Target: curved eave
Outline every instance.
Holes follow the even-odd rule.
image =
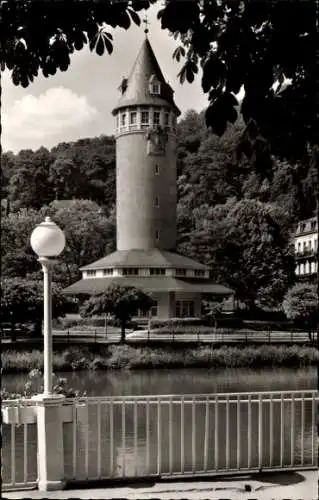
[[[135,287],[151,293],[172,292],[177,292],[209,294],[227,296],[233,295],[233,291],[223,285],[217,284],[209,280],[185,280],[168,277],[125,277],[103,278],[89,278],[81,280],[64,289],[63,293],[70,295],[91,295],[101,293],[107,290],[110,286],[115,285],[126,287]]]
[[[140,250],[133,250],[121,251],[118,250],[90,264],[80,268],[81,271],[92,270],[96,270],[113,267],[127,267],[148,268],[155,267],[167,269],[181,268],[188,269],[209,270],[210,267],[187,257],[172,252],[164,251],[158,249]]]

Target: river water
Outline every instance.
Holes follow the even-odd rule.
[[[280,367],[282,368],[242,369],[163,369],[124,371],[99,371],[59,372],[57,376],[66,378],[70,387],[87,392],[87,396],[110,396],[170,394],[192,394],[232,392],[295,390],[315,390],[317,386],[317,371],[315,367],[310,367],[297,369]],[[10,392],[22,393],[26,377],[25,373],[17,375],[3,375],[2,380],[2,386]]]
[[[70,387],[87,392],[88,396],[171,395],[274,391],[317,390],[317,371],[315,367],[297,369],[283,368],[251,370],[245,369],[172,369],[133,371],[93,372],[78,372],[58,373],[67,379]],[[121,476],[125,465],[125,475],[145,474],[145,457],[147,445],[146,433],[149,432],[149,446],[151,473],[156,473],[158,450],[158,415],[156,406],[152,407],[147,418],[145,404],[139,404],[136,410],[137,422],[137,441],[134,437],[134,420],[133,405],[126,405],[126,443],[123,449],[122,432],[122,406],[115,407],[112,416],[114,423],[114,438],[112,444],[110,438],[110,407],[106,403],[100,410],[102,430],[102,473],[106,476]],[[191,406],[185,408],[183,437],[181,437],[181,406],[176,403],[171,414],[172,420],[170,433],[168,427],[169,405],[163,405],[162,411],[161,448],[161,472],[167,472],[171,464],[174,470],[181,470],[181,442],[184,450],[184,470],[193,470],[192,440],[194,428]],[[302,459],[310,465],[313,455],[312,438],[314,434],[310,403],[306,403],[303,416],[301,410],[301,405],[296,401],[294,419],[294,459],[297,464]],[[268,464],[270,453],[273,454],[273,463],[279,465],[281,460],[280,435],[280,404],[274,404],[273,423],[274,435],[272,453],[269,445],[269,405],[265,405],[263,412],[264,439],[263,446],[264,461]],[[91,405],[88,422],[89,430],[89,444],[88,467],[89,476],[94,476],[96,472],[97,450],[97,406]],[[205,404],[196,406],[196,468],[202,469],[206,412]],[[238,434],[236,404],[230,405],[229,412],[230,427],[228,431],[230,446],[229,455],[230,467],[236,467],[236,458]],[[284,408],[284,465],[290,465],[292,440],[291,431],[292,414],[291,405],[287,401]],[[221,403],[219,411],[219,467],[225,468],[225,432],[226,406]],[[256,465],[258,458],[258,416],[257,405],[253,405],[250,439],[251,443],[252,465]],[[85,478],[84,460],[85,436],[86,430],[79,425],[77,433],[77,471],[76,476]],[[2,386],[12,393],[22,391],[26,375],[5,375],[2,380]],[[247,406],[243,405],[240,423],[243,462],[245,466],[248,451],[247,438]],[[65,425],[67,477],[72,477],[72,424]],[[207,457],[208,463],[213,465],[215,459],[214,450],[214,435],[212,433]],[[212,403],[208,417],[211,434],[215,424],[214,408]],[[23,463],[18,446],[17,474],[22,475]],[[9,456],[4,460],[6,464],[4,474],[8,481],[10,474],[10,462]],[[28,436],[34,440],[32,446],[35,454],[36,450],[36,429]],[[31,463],[34,479],[37,472]],[[301,452],[301,439],[304,448]],[[146,419],[150,430],[147,431]],[[305,427],[302,431],[301,421]],[[169,444],[173,438],[174,445]]]

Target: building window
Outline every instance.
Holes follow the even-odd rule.
[[[298,252],[300,252],[301,248],[301,242],[298,242]]]
[[[119,115],[117,115],[116,118],[116,127],[118,130],[119,126]]]
[[[316,239],[314,239],[314,247],[315,251],[317,248],[318,240]]]
[[[179,268],[175,270],[175,274],[178,276],[186,276],[186,269]]]
[[[159,206],[159,199],[156,195],[155,200],[155,207],[158,208]]]
[[[109,276],[113,275],[113,269],[111,268],[107,269],[104,269],[103,271],[103,275],[105,276]]]
[[[141,116],[141,124],[142,128],[144,125],[144,127],[149,125],[149,111],[142,111]]]
[[[153,116],[153,125],[160,125],[160,112],[156,111],[154,111]]]
[[[176,317],[180,318],[181,317],[193,317],[195,316],[195,312],[194,301],[176,301],[175,305],[176,309],[175,311]]]
[[[165,275],[165,269],[161,268],[151,268],[150,271],[150,275]]]
[[[138,275],[138,268],[123,268],[123,275],[127,275],[130,276],[134,275],[134,276]]]
[[[121,116],[121,126],[124,127],[126,126],[126,113],[123,113]]]
[[[130,125],[136,125],[137,121],[137,113],[138,112],[134,111],[130,113]]]
[[[157,174],[158,176],[159,172],[159,165],[157,164],[155,164],[154,169],[155,174]]]
[[[164,116],[164,124],[165,126],[169,126],[169,113],[165,113]]]
[[[87,273],[88,278],[89,276],[92,277],[96,276],[96,271],[94,270],[88,270]]]
[[[203,277],[205,276],[205,272],[206,271],[202,270],[195,269],[194,273],[195,277]]]
[[[306,227],[305,223],[302,223],[300,226],[300,232],[304,232],[305,231],[305,227]]]
[[[150,311],[151,312],[151,316],[153,317],[157,317],[158,315],[158,302],[156,301],[154,301]]]
[[[152,94],[159,95],[160,93],[160,84],[158,83],[151,83],[149,87],[150,93]]]
[[[160,232],[161,231],[157,230],[155,232],[155,237],[158,242],[160,238]]]

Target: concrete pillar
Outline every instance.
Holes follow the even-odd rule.
[[[64,470],[63,422],[63,404],[66,396],[55,394],[48,395],[40,394],[33,397],[37,404],[37,424],[38,446],[38,488],[40,491],[61,490],[65,487]]]

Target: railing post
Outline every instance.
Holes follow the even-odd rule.
[[[258,466],[259,470],[261,470],[263,465],[262,461],[263,455],[263,424],[262,413],[263,409],[262,405],[263,403],[262,396],[263,395],[259,394],[258,411]]]
[[[63,420],[62,410],[65,397],[60,395],[52,394],[48,395],[40,394],[33,398],[37,404],[37,423],[38,445],[38,488],[40,491],[61,490],[65,487],[64,474]]]

